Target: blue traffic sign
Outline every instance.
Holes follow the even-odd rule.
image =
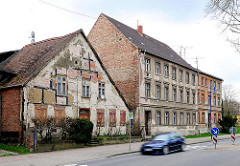
[[[219,129],[217,128],[212,128],[211,130],[211,134],[214,135],[218,135],[219,133]]]

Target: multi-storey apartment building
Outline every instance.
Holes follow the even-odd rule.
[[[212,124],[212,127],[217,127],[218,125],[218,120],[222,118],[222,114],[221,110],[222,106],[222,79],[208,74],[201,71],[199,73],[199,82],[198,101],[199,119],[199,123],[198,127],[200,131],[204,133],[208,132]]]
[[[185,135],[190,134],[194,134],[198,131],[197,128],[197,86],[198,81],[197,78],[197,70],[190,65],[167,45],[143,33],[142,26],[138,26],[138,30],[133,29],[114,19],[104,14],[101,14],[88,35],[89,40],[97,52],[104,65],[111,76],[115,84],[121,92],[126,101],[134,113],[134,118],[135,120],[139,119],[141,124],[145,129],[147,135],[153,135],[160,132],[178,131]]]

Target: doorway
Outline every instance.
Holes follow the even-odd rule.
[[[146,135],[151,135],[151,111],[145,111],[145,127]]]

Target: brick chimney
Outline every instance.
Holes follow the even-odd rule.
[[[141,35],[143,35],[143,27],[140,25],[138,25],[138,33]]]

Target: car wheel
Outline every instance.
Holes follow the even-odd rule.
[[[144,155],[146,154],[146,152],[142,151],[141,150],[141,154]]]
[[[167,146],[166,145],[163,149],[163,154],[165,155],[169,154],[169,147]]]
[[[185,151],[186,145],[184,142],[182,145],[181,143],[181,148],[180,149],[181,151]]]

